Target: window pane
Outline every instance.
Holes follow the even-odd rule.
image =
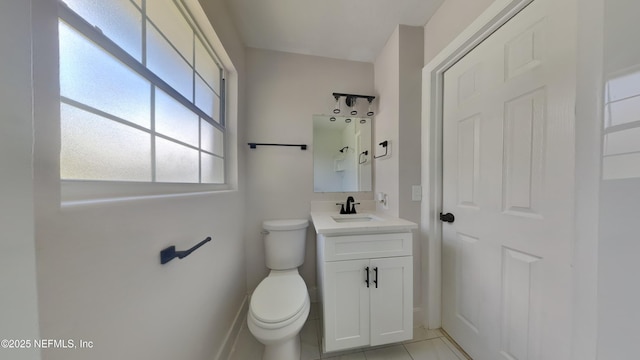
[[[188,183],[199,183],[199,166],[198,151],[186,147],[156,136],[156,181],[161,182]]]
[[[225,183],[225,130],[216,128],[225,122],[222,117],[224,94],[223,70],[203,34],[196,31],[188,12],[182,12],[182,0],[61,0],[62,5],[72,9],[59,12],[61,150],[60,157],[61,179],[182,183]],[[112,53],[114,43],[137,60],[140,64],[130,64],[131,58],[119,50]],[[78,24],[83,21],[95,26],[74,28],[71,24]]]
[[[220,156],[224,156],[224,136],[223,132],[216,128],[214,128],[214,146],[213,153]]]
[[[204,153],[202,153],[202,183],[215,183],[217,184],[224,183],[224,160],[220,158]]]
[[[151,166],[150,135],[144,132],[85,111],[65,104],[61,104],[61,133],[62,137],[61,160],[61,178],[66,179],[99,180],[142,181],[151,181]]]
[[[189,63],[193,65],[193,31],[189,24],[183,16],[172,0],[153,0],[146,2],[147,8],[147,14],[150,19],[178,50]]]
[[[185,97],[193,102],[193,69],[180,56],[158,32],[150,23],[147,29],[147,67]]]
[[[219,130],[207,122],[201,119],[201,148],[206,151],[213,153],[220,156],[224,156],[224,137],[223,132]]]
[[[139,61],[141,60],[141,23],[142,25],[140,11],[128,0],[64,0],[66,4],[88,22],[95,26],[99,27],[102,33]]]
[[[118,117],[148,128],[150,124],[150,86],[148,81],[63,22],[59,22],[60,69],[60,87],[61,95],[77,101]]]
[[[199,146],[198,140],[198,127],[199,117],[194,113],[185,107],[177,101],[159,89],[156,89],[156,95],[155,102],[156,106],[155,117],[155,128],[157,132],[197,147]]]
[[[217,97],[213,92],[199,76],[196,76],[196,98],[195,105],[201,109],[205,113],[210,116],[219,123],[219,110],[215,101]]]
[[[220,79],[221,75],[220,73],[220,69],[208,52],[206,50],[200,39],[196,39],[196,70],[202,77],[211,87],[218,94],[220,94]]]

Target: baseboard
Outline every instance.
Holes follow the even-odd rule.
[[[234,346],[242,328],[248,309],[248,295],[246,295],[243,300],[241,305],[235,317],[232,325],[226,335],[223,344],[217,354],[215,358],[217,360],[228,360]]]

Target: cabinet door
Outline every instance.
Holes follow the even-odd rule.
[[[367,274],[366,270],[369,266],[369,259],[365,260],[356,260],[329,262],[325,263],[325,276],[323,300],[324,316],[324,341],[325,351],[332,351],[369,345],[369,290],[365,282]]]
[[[412,256],[405,257],[399,257],[372,259],[370,263],[372,281],[370,290],[371,322],[371,346],[407,340],[413,338],[413,265]],[[373,282],[377,280],[377,284]]]

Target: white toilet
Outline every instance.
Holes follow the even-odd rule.
[[[250,303],[247,321],[249,330],[258,341],[265,345],[263,360],[300,360],[300,340],[299,333],[309,315],[310,301],[306,285],[298,271],[298,267],[304,262],[306,239],[306,230],[309,220],[301,219],[296,220],[281,220],[263,221],[263,227],[265,234],[265,258],[267,267],[271,270],[268,276],[262,280],[253,293]]]

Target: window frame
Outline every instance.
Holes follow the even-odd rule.
[[[172,0],[194,33],[194,46],[198,39],[220,69],[220,89],[219,94],[207,84],[211,90],[220,97],[219,108],[219,122],[196,106],[195,91],[197,77],[208,83],[197,70],[195,63],[189,64],[193,71],[193,102],[188,99],[146,67],[146,34],[147,22],[157,30],[178,54],[182,55],[161,30],[146,13],[144,0],[141,7],[131,0],[131,2],[141,13],[142,61],[139,61],[68,6],[63,0],[58,0],[58,22],[62,21],[149,82],[152,89],[150,103],[153,107],[156,90],[161,90],[198,116],[201,121],[205,121],[223,133],[223,155],[214,154],[199,145],[197,150],[223,159],[224,178],[222,183],[176,183],[156,181],[155,152],[152,151],[152,181],[87,180],[81,179],[63,179],[60,174],[61,192],[61,200],[70,204],[94,200],[127,199],[148,196],[163,196],[167,195],[221,191],[235,189],[230,180],[236,178],[230,174],[232,156],[229,146],[231,133],[227,117],[228,89],[227,79],[231,71],[218,54],[218,49],[228,59],[226,52],[219,46],[215,46],[200,26],[200,20],[192,12],[189,5],[180,0]],[[67,104],[101,116],[106,115],[99,110],[60,95],[60,104]],[[152,136],[165,139],[196,150],[193,145],[186,144],[180,140],[158,133],[153,128],[144,130]],[[108,114],[107,118],[131,126],[130,122]],[[203,162],[199,161],[199,167],[201,172]],[[203,176],[199,173],[199,182]]]

